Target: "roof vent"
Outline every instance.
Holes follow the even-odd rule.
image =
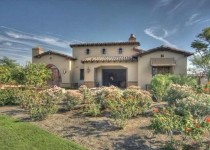
[[[136,42],[136,36],[135,38],[134,34],[131,34],[129,38],[129,42]]]

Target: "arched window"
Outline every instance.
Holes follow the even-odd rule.
[[[122,54],[122,48],[119,48],[118,51],[119,54]]]
[[[90,53],[90,49],[86,49],[86,54],[89,55]]]

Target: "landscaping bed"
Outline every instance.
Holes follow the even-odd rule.
[[[50,132],[75,142],[89,149],[94,150],[99,150],[97,149],[106,150],[120,149],[129,150],[137,150],[142,149],[146,150],[157,149],[161,148],[163,143],[168,140],[167,136],[160,134],[157,136],[153,136],[153,132],[149,128],[151,116],[139,116],[135,118],[129,120],[125,128],[126,129],[121,130],[115,126],[110,118],[106,117],[88,117],[84,115],[78,110],[74,110],[66,112],[62,112],[48,116],[45,120],[32,122],[34,124]],[[30,121],[29,116],[24,113],[26,112],[19,107],[13,106],[5,106],[0,108],[0,113],[3,114],[11,115],[16,118],[21,119],[24,121]]]

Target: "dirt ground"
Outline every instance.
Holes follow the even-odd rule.
[[[65,112],[60,112],[56,114],[49,116],[46,120],[40,121],[32,122],[24,110],[19,107],[12,106],[6,107],[0,107],[0,114],[4,114],[12,116],[15,118],[20,119],[24,121],[28,121],[50,132],[65,138],[73,141],[91,150],[155,150],[159,149],[164,142],[168,138],[163,135],[153,136],[152,131],[148,127],[150,123],[150,117],[148,116],[142,117],[142,116],[129,120],[129,121],[125,129],[121,130],[116,127],[111,119],[106,117],[89,117],[85,116],[78,110],[69,111]]]
[[[113,120],[107,117],[92,117],[88,117],[82,114],[79,110],[65,111],[59,111],[59,113],[51,115],[42,121],[32,121],[26,113],[26,111],[16,106],[7,106],[3,107],[0,107],[0,114],[8,115],[20,120],[32,123],[44,129],[61,137],[68,139],[77,143],[85,147],[90,150],[156,150],[161,149],[166,140],[170,140],[166,135],[160,134],[154,136],[150,128],[149,130],[150,121],[151,117],[149,115],[145,116],[139,116],[135,118],[130,120],[127,124],[125,129],[121,130],[114,125]],[[210,133],[205,136],[205,141],[209,141]],[[175,137],[175,138],[179,139],[179,136]],[[106,114],[102,115],[106,116]]]

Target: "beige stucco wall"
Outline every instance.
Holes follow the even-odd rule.
[[[143,57],[138,57],[138,84],[141,88],[145,89],[146,88],[146,84],[149,84],[152,78],[152,68],[150,62],[150,58],[161,58],[161,54],[164,54],[164,58],[174,58],[176,62],[176,66],[174,68],[174,74],[187,74],[187,56],[186,58],[183,54],[173,53],[175,52],[163,51],[158,51],[142,56]]]
[[[84,80],[89,82],[99,82],[99,86],[103,85],[102,84],[102,69],[126,69],[127,71],[127,82],[137,82],[138,80],[138,74],[137,76],[138,70],[137,72],[138,68],[137,65],[139,64],[136,62],[123,62],[119,63],[115,62],[117,63],[87,63],[84,65],[85,73],[85,78]],[[87,69],[88,67],[90,70],[90,72],[88,74]]]
[[[91,75],[91,71],[89,76],[87,74],[85,66],[89,66],[91,70],[100,66],[119,66],[130,67],[129,71],[128,72],[137,66],[137,62],[136,64],[133,68],[132,65],[126,63],[124,63],[128,65],[123,66],[125,65],[121,63],[103,63],[101,64],[97,63],[87,64],[83,64],[82,65],[81,60],[88,57],[107,56],[130,56],[136,54],[137,52],[132,49],[135,47],[137,47],[137,45],[121,45],[117,46],[116,45],[112,46],[91,46],[77,47],[73,47],[72,53],[73,57],[77,58],[76,62],[75,60],[74,62],[73,75],[73,82],[75,82],[79,84],[80,85],[84,84],[84,81],[94,81],[94,75]],[[85,69],[85,80],[80,80],[80,69]],[[86,50],[87,48],[90,49],[90,54],[88,55],[86,54]],[[102,54],[102,49],[105,48],[106,50],[106,54]],[[122,54],[119,54],[118,51],[119,48],[122,48]],[[100,69],[96,71],[100,74],[101,73]],[[130,76],[131,76],[131,79],[133,75],[127,75]],[[99,79],[100,78],[96,79],[99,80]],[[137,75],[137,70],[136,73]],[[132,62],[131,64],[133,64]]]
[[[34,58],[32,59],[32,63],[43,63],[47,65],[50,64],[52,64],[56,66],[60,72],[62,80],[62,82],[61,86],[64,87],[69,87],[72,80],[72,71],[73,61],[70,60],[63,57],[56,55],[52,54],[50,55],[45,55],[39,58]],[[66,70],[66,72],[64,75],[64,70]]]

